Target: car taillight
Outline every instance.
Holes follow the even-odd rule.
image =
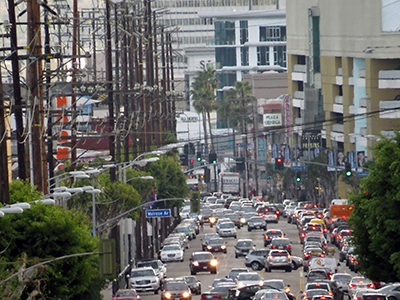
[[[290,245],[286,245],[287,250],[288,249],[291,249],[293,247]]]
[[[311,256],[309,253],[307,253],[303,256],[307,259]]]
[[[258,213],[259,217],[260,216],[264,215],[262,213]]]
[[[323,231],[326,232],[328,231],[327,228],[324,228]]]
[[[373,283],[366,285],[370,288],[374,288],[375,287]]]
[[[266,235],[265,238],[267,241],[269,238],[269,236]]]
[[[280,214],[280,211],[277,211],[274,213],[279,214]]]
[[[358,296],[354,299],[359,300],[363,299],[362,298]]]
[[[305,235],[304,232],[303,234],[302,232],[301,237],[303,237],[304,239]]]
[[[356,287],[356,284],[352,283],[348,285],[350,286],[348,287],[352,288]]]
[[[333,296],[333,292],[329,291],[328,294],[331,296]]]
[[[358,265],[360,263],[357,261],[355,261],[355,264]]]
[[[277,246],[276,245],[272,245],[271,247],[272,249],[276,249]]]

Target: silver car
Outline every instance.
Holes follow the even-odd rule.
[[[250,267],[255,271],[263,269],[265,266],[265,257],[269,254],[270,250],[266,249],[257,249],[255,250],[250,250],[250,252],[246,255],[245,260],[245,265],[246,267]]]
[[[286,271],[287,272],[291,272],[292,270],[292,262],[291,255],[285,250],[270,250],[270,251],[265,261],[265,271],[270,273],[272,269],[282,269]]]
[[[349,288],[349,284],[352,278],[352,277],[350,274],[346,273],[336,273],[334,274],[333,274],[330,280],[333,281],[335,281],[338,285],[343,291],[343,292],[348,293]]]

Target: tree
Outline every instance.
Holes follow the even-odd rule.
[[[0,266],[1,280],[19,270],[50,259],[66,255],[98,251],[98,239],[92,237],[90,233],[90,223],[86,215],[74,210],[66,210],[60,206],[50,206],[39,204],[35,204],[21,214],[15,215],[7,215],[0,219],[0,247],[2,254],[2,260],[10,264]],[[1,298],[8,299],[27,299],[29,295],[37,295],[47,299],[69,299],[81,297],[95,281],[101,281],[99,277],[98,255],[69,258],[51,263],[44,266],[35,268],[0,286]],[[10,184],[11,198],[10,203],[20,202],[38,199],[36,190],[31,191],[26,188],[31,188],[30,184],[16,181]],[[18,193],[16,187],[26,191],[25,199]],[[98,298],[84,298],[86,299],[100,299],[100,286],[97,292]],[[15,195],[19,195],[16,200]]]
[[[150,172],[156,180],[156,190],[158,199],[173,198],[184,198],[188,196],[188,189],[186,183],[186,179],[183,173],[180,165],[177,158],[175,157],[162,156],[159,161],[146,165],[146,171]],[[176,202],[167,202],[169,207],[176,205]]]
[[[205,138],[205,144],[208,145],[207,132],[207,128],[206,121],[208,121],[208,125],[210,132],[211,147],[214,148],[211,126],[211,121],[210,112],[217,108],[216,99],[217,77],[216,79],[215,70],[210,66],[206,66],[202,71],[198,72],[191,86],[192,88],[191,92],[193,100],[194,100],[193,105],[196,111],[203,116],[203,126]]]
[[[355,252],[358,257],[360,271],[367,277],[373,280],[388,282],[396,282],[400,280],[400,224],[398,221],[398,213],[400,210],[400,159],[400,134],[396,133],[395,137],[390,139],[382,138],[380,142],[373,148],[374,163],[369,166],[369,176],[361,179],[358,193],[350,195],[349,200],[354,205],[353,212],[349,220],[353,230],[353,238],[355,246]]]

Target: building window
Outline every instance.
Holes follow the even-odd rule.
[[[286,46],[277,46],[275,47],[274,48],[274,65],[278,65],[282,67],[286,67],[287,63],[286,54]]]
[[[244,66],[248,66],[249,64],[249,51],[248,47],[242,47],[241,50],[241,65]]]
[[[259,41],[263,42],[264,41],[286,41],[286,27],[282,26],[260,26],[259,31]]]
[[[235,43],[235,23],[233,22],[225,21],[221,21],[219,22],[215,22],[215,33],[216,45],[234,45]]]
[[[240,44],[242,44],[242,45],[247,42],[248,42],[248,21],[240,21]]]
[[[257,65],[261,66],[262,65],[270,65],[269,56],[269,47],[257,47]]]

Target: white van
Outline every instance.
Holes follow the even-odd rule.
[[[337,267],[340,266],[340,262],[339,264],[335,257],[315,257],[317,258],[312,258],[309,263],[309,270],[311,270],[317,268],[329,268],[332,274],[337,273]]]

